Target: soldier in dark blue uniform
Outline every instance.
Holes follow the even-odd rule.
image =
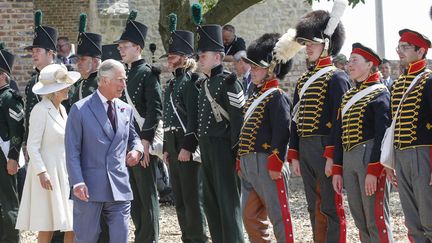
[[[238,154],[240,160],[237,168],[240,172],[242,183],[242,201],[243,221],[251,242],[270,242],[268,216],[273,226],[273,231],[277,241],[281,243],[294,242],[291,220],[288,203],[288,186],[289,172],[288,163],[284,163],[290,133],[291,111],[291,104],[285,92],[279,88],[279,80],[283,79],[291,67],[291,60],[280,62],[273,59],[273,50],[279,39],[284,40],[279,33],[265,34],[251,43],[247,50],[247,57],[242,59],[251,66],[251,73],[252,81],[256,88],[251,96],[247,100],[243,110],[246,113],[243,126],[240,133]]]
[[[82,13],[80,16],[80,21],[77,52],[78,59],[77,64],[77,68],[81,75],[81,79],[76,82],[71,89],[71,94],[69,99],[70,107],[79,100],[86,97],[96,91],[98,85],[97,70],[101,62],[102,50],[101,42],[102,40],[102,36],[96,33],[86,32],[86,14]]]
[[[207,237],[205,231],[205,218],[202,203],[202,173],[200,161],[194,161],[192,154],[196,151],[198,144],[197,130],[198,124],[197,113],[198,115],[198,88],[196,84],[199,74],[193,73],[198,65],[192,57],[194,50],[194,36],[192,32],[181,30],[173,30],[170,37],[167,57],[168,69],[173,72],[174,77],[167,82],[167,86],[165,90],[163,119],[164,125],[164,154],[165,160],[169,166],[170,179],[175,198],[175,204],[178,220],[182,234],[182,242],[207,242]]]
[[[241,218],[240,197],[240,183],[235,168],[239,132],[243,121],[242,108],[245,102],[242,85],[235,75],[224,71],[222,64],[224,53],[221,26],[217,25],[203,25],[198,27],[197,33],[200,70],[207,76],[201,84],[198,102],[198,131],[203,170],[204,190],[204,205],[211,236],[213,242],[233,242],[240,243],[244,241]]]
[[[385,85],[380,82],[380,76],[378,72],[378,67],[381,63],[381,59],[375,52],[359,43],[353,43],[352,52],[348,63],[348,67],[351,80],[355,82],[356,86],[349,90],[343,97],[337,122],[335,126],[336,131],[333,172],[333,185],[336,192],[342,195],[342,188],[345,187],[347,193],[350,210],[356,225],[359,230],[359,237],[362,242],[393,242],[393,237],[390,225],[390,215],[388,201],[390,184],[386,182],[386,177],[380,159],[382,138],[390,122],[390,94]]]
[[[154,138],[162,116],[162,106],[161,87],[159,77],[160,71],[148,64],[141,57],[147,31],[147,27],[143,24],[135,20],[137,12],[132,11],[127,22],[125,30],[118,41],[119,45],[118,47],[123,60],[127,68],[127,88],[122,99],[134,108],[135,127],[140,137],[144,147],[144,154],[140,165],[136,165],[129,168],[131,185],[134,195],[134,199],[131,204],[131,215],[136,228],[135,233],[135,242],[139,243],[144,242],[157,242],[159,233],[159,206],[156,183],[157,156],[150,155],[150,146],[155,147],[155,143],[159,142]],[[159,144],[162,146],[162,139]],[[162,148],[161,150],[160,156],[162,156]]]
[[[342,25],[336,16],[330,22],[330,14],[326,11],[318,10],[307,14],[300,20],[296,27],[296,40],[306,46],[308,71],[304,73],[297,83],[294,95],[294,101],[293,118],[288,156],[288,161],[292,162],[294,174],[302,175],[314,238],[315,242],[346,242],[346,220],[341,195],[335,193],[333,189],[331,175],[334,141],[334,127],[342,96],[351,86],[346,73],[332,65],[331,56],[338,54],[344,41],[345,33]],[[340,9],[334,12],[344,12]],[[329,29],[334,32],[324,32]]]
[[[17,182],[17,174],[19,166],[18,162],[24,133],[24,120],[23,101],[17,92],[10,88],[9,83],[14,60],[14,56],[9,52],[4,50],[2,46],[0,48],[0,242],[19,243],[19,231],[15,227],[19,205]]]

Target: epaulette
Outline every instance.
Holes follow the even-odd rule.
[[[224,82],[230,85],[234,84],[237,79],[237,77],[235,73],[229,73],[226,77],[225,75]]]
[[[145,65],[148,67],[155,76],[159,76],[161,73],[161,69],[158,67],[151,65],[147,63]]]
[[[18,91],[11,89],[9,89],[9,91],[12,95],[12,97],[18,100],[22,103],[23,103],[23,101],[22,97]]]

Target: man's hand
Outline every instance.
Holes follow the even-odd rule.
[[[83,201],[88,202],[89,196],[88,189],[86,185],[77,185],[73,190],[74,195],[78,198]]]
[[[169,165],[169,156],[168,152],[164,152],[163,155],[163,161],[168,167]]]
[[[333,174],[332,180],[333,188],[336,193],[341,195],[342,193],[343,183],[343,179],[341,175],[335,174],[334,176]]]
[[[139,151],[133,150],[127,153],[126,161],[127,165],[131,167],[137,165],[141,157],[141,153]]]
[[[386,167],[384,167],[387,179],[390,183],[397,188],[398,184],[397,182],[397,178],[395,174],[394,170]]]
[[[43,172],[39,174],[38,175],[40,182],[41,186],[46,190],[52,190],[53,188],[52,189],[52,184],[50,178],[50,177],[47,172]]]
[[[144,139],[141,140],[144,148],[144,156],[142,160],[140,161],[142,166],[145,168],[147,168],[150,164],[150,156],[149,152],[150,142]]]
[[[328,178],[329,177],[332,175],[333,159],[331,158],[327,158],[325,168],[325,174]]]
[[[269,170],[269,174],[272,180],[274,180],[281,179],[282,177],[282,173],[280,172]]]
[[[299,160],[295,159],[292,159],[291,162],[293,173],[297,176],[301,176],[301,172],[300,167]]]
[[[18,172],[19,166],[17,161],[13,159],[8,159],[7,164],[7,171],[9,175],[14,175]]]
[[[371,174],[367,174],[365,180],[365,192],[367,196],[371,196],[376,192],[377,182],[377,177]]]
[[[190,161],[191,156],[191,152],[188,151],[184,149],[181,149],[181,150],[178,156],[178,160],[183,162],[187,162]]]

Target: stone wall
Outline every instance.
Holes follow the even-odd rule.
[[[23,89],[24,80],[30,76],[32,65],[31,57],[30,53],[24,50],[25,46],[31,45],[33,37],[33,12],[34,6],[32,0],[0,0],[0,41],[5,43],[6,49],[16,55],[15,62],[12,74],[13,78],[18,81],[22,89]]]

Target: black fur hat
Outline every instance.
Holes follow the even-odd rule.
[[[329,12],[322,10],[317,10],[309,13],[302,17],[297,24],[296,27],[297,34],[295,39],[300,43],[304,41],[310,41],[319,43],[323,43],[325,38],[324,33],[330,18]],[[343,45],[345,38],[345,31],[343,26],[340,21],[330,39],[329,54],[333,56],[339,53]]]
[[[265,68],[269,68],[273,58],[273,50],[276,44],[281,36],[279,33],[266,33],[254,41],[248,46],[247,51],[247,57],[243,57],[243,60],[247,63],[251,65],[260,67]],[[282,79],[288,73],[291,68],[292,64],[291,60],[287,61],[289,62],[283,63],[278,63],[273,72],[276,74],[277,78]]]

